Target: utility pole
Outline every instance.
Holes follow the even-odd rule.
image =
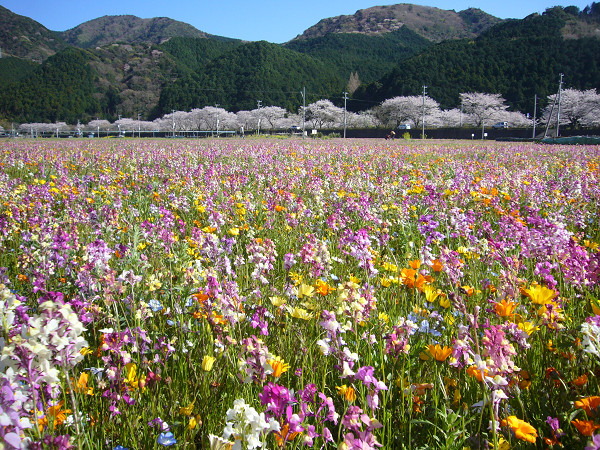
[[[556,137],[559,137],[559,130],[560,118],[561,100],[562,86],[564,73],[560,73],[559,89],[558,94],[558,103],[557,118],[556,133]]]
[[[217,138],[219,135],[219,112],[218,107],[219,109],[220,104],[215,104],[216,112],[216,132]]]
[[[305,134],[306,134],[305,130],[306,114],[306,91],[305,87],[303,87],[303,91],[301,92],[303,100],[303,120],[302,135],[303,139],[305,138]]]
[[[258,118],[258,127],[257,134],[260,135],[260,127],[261,123],[260,110],[262,102],[261,100],[257,100]]]
[[[536,125],[537,104],[537,94],[535,94],[534,99],[534,105],[533,124],[533,133],[532,138],[535,139]]]
[[[138,128],[138,138],[141,138],[141,129],[140,118],[141,114],[139,113],[137,114]]]
[[[343,137],[345,140],[346,136],[347,118],[347,106],[348,92],[343,92],[344,96],[344,128]]]
[[[425,84],[423,87],[423,108],[422,127],[422,139],[425,139],[425,99],[427,86]]]
[[[173,135],[173,139],[175,136],[175,120],[174,116],[175,110],[172,110],[172,125]]]
[[[462,128],[463,124],[463,103],[461,99],[460,116],[460,128]]]

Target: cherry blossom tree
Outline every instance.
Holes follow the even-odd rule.
[[[407,96],[403,97],[396,97],[386,100],[376,109],[375,113],[382,124],[394,128],[403,123],[410,123],[413,127],[418,127],[422,125],[423,115],[425,115],[426,124],[430,124],[439,122],[436,118],[439,113],[439,104],[432,98],[425,96],[423,105],[423,96]]]
[[[463,107],[463,111],[467,122],[479,127],[490,125],[494,122],[501,120],[502,114],[506,111],[507,107],[504,100],[500,94],[476,93],[461,93],[460,96]]]
[[[104,120],[96,119],[98,120],[93,120],[87,123],[87,124],[84,129],[96,131],[98,130],[103,131],[114,129],[114,126],[108,120]]]
[[[261,119],[261,128],[270,129],[279,128],[279,121],[284,118],[287,112],[285,109],[277,106],[268,106],[252,111],[256,111],[256,115]]]
[[[318,129],[330,127],[343,122],[343,108],[336,107],[330,100],[318,100],[318,101],[308,105],[306,108],[306,121],[314,128]],[[302,115],[302,106],[300,109],[300,115]]]
[[[574,89],[566,89],[561,92],[561,105],[560,112],[561,118],[560,125],[568,125],[575,128],[600,125],[600,94],[594,89],[582,91]],[[557,95],[555,94],[548,97],[548,106],[544,111],[542,117],[543,122],[547,122],[551,110],[552,110],[551,123],[556,123],[556,118],[559,111],[556,105],[553,110],[551,109]]]
[[[441,110],[438,115],[438,118],[441,124],[440,126],[446,127],[450,127],[455,128],[463,126],[463,115],[460,109],[455,108],[448,110]]]

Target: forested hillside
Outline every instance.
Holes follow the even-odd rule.
[[[167,113],[173,109],[186,110],[216,103],[229,110],[251,109],[255,107],[258,99],[265,105],[275,105],[295,110],[302,102],[300,92],[305,85],[311,92],[320,92],[324,97],[334,93],[341,94],[346,81],[338,76],[333,68],[319,60],[282,47],[278,45],[262,41],[242,45],[220,56],[196,72],[167,85],[162,91],[156,115]]]
[[[349,74],[356,72],[363,82],[375,81],[389,71],[404,59],[419,53],[433,44],[405,26],[391,32],[377,35],[371,35],[355,33],[333,33],[318,37],[294,40],[284,44],[286,48],[310,55],[327,63],[342,78],[348,78]]]
[[[27,77],[11,84],[5,85],[0,92],[0,115],[18,121],[54,122],[61,121],[76,123],[78,119],[92,116],[101,110],[101,102],[94,97],[96,75],[89,64],[90,58],[85,51],[72,48],[68,48],[49,58],[37,69]]]

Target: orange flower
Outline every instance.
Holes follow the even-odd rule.
[[[431,356],[438,361],[443,362],[452,354],[453,350],[452,348],[447,346],[441,347],[440,344],[431,344],[427,346],[427,351],[420,354],[421,359],[429,360]]]
[[[93,387],[88,387],[87,385],[89,378],[89,374],[84,372],[80,376],[77,382],[75,387],[73,389],[76,393],[80,393],[88,395],[93,395]]]
[[[317,285],[316,292],[322,295],[323,296],[325,296],[334,291],[335,291],[335,287],[328,285],[328,283],[318,279],[316,283]]]
[[[595,430],[600,429],[600,425],[596,424],[592,421],[588,420],[573,420],[571,422],[583,436],[592,436]]]
[[[531,425],[523,420],[519,419],[515,416],[510,416],[506,419],[501,421],[501,425],[510,427],[514,433],[516,438],[518,439],[527,441],[534,444],[538,435],[537,430]]]
[[[578,408],[584,409],[584,410],[588,416],[595,416],[600,406],[600,396],[593,396],[585,398],[575,402],[575,407]]]
[[[514,311],[519,304],[509,300],[504,299],[500,302],[495,303],[494,308],[495,312],[501,317],[510,317],[514,316]]]
[[[287,441],[288,442],[294,440],[299,433],[300,432],[295,432],[289,433],[289,424],[287,423],[281,427],[280,431],[274,433],[277,443],[278,447],[283,447]]]
[[[356,393],[353,387],[351,386],[349,387],[344,384],[344,385],[336,387],[336,391],[337,390],[339,395],[349,402],[352,403],[356,400]]]
[[[409,260],[409,264],[412,269],[416,270],[420,267],[421,263],[422,262],[418,259],[410,261]]]
[[[276,356],[275,358],[267,361],[271,366],[273,371],[271,375],[276,378],[278,378],[285,372],[290,368],[290,365],[287,363],[281,358]]]
[[[417,272],[413,269],[403,268],[401,271],[400,277],[402,284],[408,286],[406,287],[413,288],[415,285],[415,276]]]
[[[586,374],[584,374],[579,377],[578,377],[571,382],[574,386],[578,387],[582,387],[583,386],[588,382],[588,378]]]
[[[65,404],[64,400],[55,405],[50,407],[46,410],[46,414],[42,418],[38,419],[38,425],[40,432],[46,427],[52,425],[53,429],[57,426],[62,424],[66,419],[68,413],[69,415],[72,411],[68,409],[63,410],[64,402]]]
[[[483,378],[482,376],[481,370],[477,369],[477,367],[475,366],[470,366],[467,370],[467,374],[472,377],[476,378],[477,380],[481,382]],[[484,369],[484,371],[483,376],[487,376],[489,372],[488,369]]]
[[[276,211],[279,212],[283,211],[285,209],[284,207],[280,205],[276,205],[275,208]]]
[[[441,272],[443,269],[443,264],[437,259],[436,259],[432,261],[432,263],[431,268],[433,272]]]
[[[469,296],[472,296],[474,293],[474,288],[470,286],[466,285],[462,286],[461,285],[461,290],[466,294]]]

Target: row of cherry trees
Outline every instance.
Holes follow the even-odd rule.
[[[51,124],[38,123],[20,125],[19,131],[27,133],[53,133],[76,129],[80,131],[117,131],[130,133],[156,131],[167,132],[196,131],[218,131],[231,130],[249,132],[259,130],[288,129],[292,127],[302,127],[304,119],[306,129],[342,128],[345,120],[347,128],[389,127],[395,128],[402,124],[408,124],[415,128],[423,127],[423,119],[426,127],[454,127],[469,126],[480,127],[490,126],[497,122],[506,122],[513,127],[528,127],[533,125],[533,119],[520,112],[509,110],[500,94],[472,93],[461,93],[461,108],[442,110],[435,100],[427,96],[414,96],[396,97],[386,100],[368,111],[354,113],[335,106],[330,100],[320,100],[308,105],[305,112],[301,106],[297,114],[291,113],[280,107],[268,106],[249,111],[229,112],[222,108],[210,106],[185,112],[175,111],[153,121],[147,121],[123,118],[112,123],[105,120],[94,120],[85,125],[70,126],[63,122]],[[578,127],[600,126],[600,96],[595,89],[583,91],[564,89],[561,94],[560,124]],[[546,123],[550,114],[555,122],[559,107],[552,108],[555,98],[554,94],[548,98],[548,105],[537,118],[538,122]]]

